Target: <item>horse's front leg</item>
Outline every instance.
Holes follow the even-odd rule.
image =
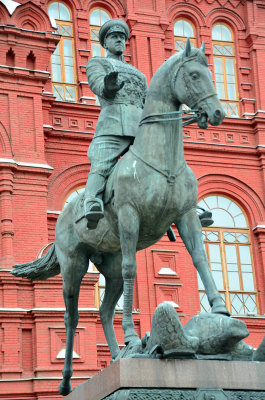
[[[194,208],[176,220],[175,224],[184,243],[192,258],[193,263],[197,270],[204,285],[209,303],[212,308],[211,312],[230,315],[224,304],[220,294],[218,291],[208,264],[207,256],[203,244],[201,229],[201,224],[195,208]]]
[[[122,255],[122,265],[123,287],[124,298],[122,327],[123,327],[125,338],[124,337],[125,344],[138,342],[139,338],[134,329],[134,324],[132,316],[133,297],[134,285],[136,273],[136,246],[138,241],[139,227],[139,216],[135,209],[129,205],[125,205],[120,208],[118,212],[119,230]]]

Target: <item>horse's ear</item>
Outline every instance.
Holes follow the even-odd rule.
[[[191,47],[190,40],[188,37],[187,40],[184,52],[185,57],[189,57],[191,52]]]
[[[200,49],[203,53],[205,56],[205,42],[203,41]]]

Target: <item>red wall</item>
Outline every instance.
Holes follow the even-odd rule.
[[[50,58],[59,39],[55,36],[47,15],[47,0],[27,1],[23,0],[11,17],[4,5],[0,2],[0,82],[0,217],[0,399],[59,399],[58,388],[64,358],[56,358],[65,345],[64,310],[60,276],[41,282],[30,282],[25,279],[16,279],[9,272],[13,264],[34,260],[42,247],[53,240],[56,220],[66,197],[74,188],[85,185],[89,167],[86,153],[94,133],[99,110],[86,83],[85,66],[92,53],[89,35],[89,11],[95,7],[105,7],[113,17],[124,18],[130,26],[131,34],[126,51],[126,59],[146,74],[148,81],[156,70],[173,52],[173,24],[177,17],[189,18],[196,27],[198,47],[205,40],[209,64],[213,63],[211,47],[211,27],[217,20],[229,24],[235,35],[241,119],[226,118],[221,127],[210,127],[206,132],[193,125],[184,129],[185,157],[199,181],[199,196],[215,193],[226,195],[237,201],[245,211],[251,228],[255,272],[258,288],[260,316],[244,318],[251,333],[246,341],[254,346],[258,345],[264,335],[265,291],[264,273],[265,265],[265,215],[264,211],[265,159],[265,10],[264,0],[193,0],[185,3],[168,0],[130,0],[116,1],[74,0],[64,1],[73,11],[79,101],[75,104],[55,101],[52,92],[50,73]],[[165,236],[158,244],[138,253],[138,269],[134,302],[136,331],[142,336],[150,329],[151,317],[157,305],[164,300],[174,300],[179,306],[178,312],[183,323],[199,311],[197,276],[189,255],[178,237],[173,245]],[[92,376],[109,363],[110,357],[99,319],[99,314],[94,305],[94,289],[99,275],[89,272],[83,280],[79,303],[80,319],[76,335],[73,386]],[[123,344],[123,333],[121,327],[122,314],[118,312],[114,322],[119,344]],[[177,273],[173,276],[158,275],[159,269],[168,265]],[[6,55],[10,47],[15,55],[14,66],[6,65]],[[27,69],[27,57],[31,50],[35,55],[35,65]]]

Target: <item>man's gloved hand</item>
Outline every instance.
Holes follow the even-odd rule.
[[[111,72],[104,77],[104,88],[103,93],[104,97],[109,98],[113,98],[119,90],[123,87],[125,82],[124,81],[119,84],[118,81],[118,72]]]

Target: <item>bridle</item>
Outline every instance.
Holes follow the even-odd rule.
[[[204,113],[200,113],[199,106],[201,102],[207,99],[218,95],[214,92],[210,93],[206,95],[194,102],[195,93],[184,71],[183,74],[183,78],[189,100],[190,100],[189,104],[193,104],[190,110],[183,110],[166,112],[153,114],[149,114],[143,117],[140,122],[138,126],[149,123],[166,122],[182,120],[183,121],[182,126],[186,126],[193,123],[198,121],[202,117]],[[129,150],[135,156],[151,168],[166,177],[169,185],[174,185],[176,179],[178,175],[182,172],[186,165],[186,161],[183,161],[179,168],[177,173],[172,174],[167,170],[162,170],[152,163],[144,159],[132,145]],[[177,78],[179,72],[182,68],[186,62],[190,61],[191,58],[197,58],[197,54],[196,56],[190,57],[181,62],[178,66],[172,78],[171,84],[171,88],[174,87],[175,82]]]
[[[155,114],[149,114],[147,115],[140,121],[139,126],[140,126],[146,123],[165,122],[181,120],[185,119],[187,121],[184,121],[182,125],[186,126],[197,121],[200,118],[201,114],[198,110],[183,110],[179,111],[167,112]],[[186,115],[188,114],[193,114],[191,115]],[[176,117],[173,116],[176,115]]]
[[[188,99],[192,105],[190,110],[183,110],[179,111],[167,112],[156,114],[148,114],[140,121],[139,126],[140,126],[146,123],[165,122],[171,121],[184,120],[182,126],[186,126],[198,121],[203,114],[198,110],[200,103],[211,97],[217,97],[216,91],[206,95],[194,102],[195,93],[190,82],[191,81],[187,79],[187,75],[183,71],[183,78],[186,89]],[[197,58],[197,54],[184,60],[179,64],[176,70],[173,75],[171,82],[171,87],[174,87],[179,71],[184,67],[185,63],[193,59]],[[192,115],[186,115],[190,113]]]

